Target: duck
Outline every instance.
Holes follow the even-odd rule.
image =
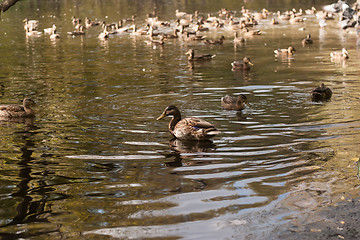
[[[335,60],[347,60],[349,58],[349,54],[346,48],[343,48],[342,51],[338,51],[332,52],[330,54],[331,58]]]
[[[249,105],[246,95],[241,94],[237,96],[233,96],[227,95],[221,98],[221,103],[222,107],[226,110],[233,110],[240,111],[244,109],[245,109],[245,105]]]
[[[188,61],[194,61],[205,60],[209,60],[215,57],[216,55],[211,54],[207,54],[196,56],[195,57],[194,51],[195,50],[191,49],[189,51],[184,54],[189,55],[188,57]]]
[[[0,118],[30,118],[35,117],[35,113],[34,109],[31,108],[37,104],[30,98],[24,98],[23,101],[23,105],[0,105]]]
[[[174,39],[179,37],[178,34],[179,30],[175,28],[173,34],[164,34],[164,33],[162,34],[165,40],[166,39]]]
[[[278,25],[279,23],[279,21],[274,18],[272,18],[271,23],[273,25]]]
[[[27,28],[26,32],[26,36],[30,36],[28,37],[33,36],[41,36],[42,34],[42,32],[34,30],[31,30],[31,28]]]
[[[218,44],[223,44],[223,43],[225,39],[224,35],[223,37],[222,35],[219,40],[210,40],[206,39],[202,41],[206,44],[216,44],[220,45]]]
[[[311,40],[311,36],[309,33],[306,37],[306,38],[303,39],[302,42],[303,45],[310,44],[314,43],[313,42],[312,38]]]
[[[80,26],[79,30],[76,30],[71,32],[67,32],[68,35],[73,36],[81,35],[85,35],[85,33],[84,28],[85,30],[84,26]]]
[[[205,39],[205,37],[201,35],[192,35],[190,36],[189,32],[185,31],[184,34],[185,40],[188,41],[201,41]]]
[[[26,30],[27,32],[28,28],[30,32],[31,31],[37,30],[38,25],[39,21],[37,20],[30,20],[27,18],[26,18],[23,20],[24,24],[24,30]]]
[[[243,37],[239,36],[238,32],[234,32],[234,38],[233,40],[234,44],[241,44],[245,42],[245,39]]]
[[[328,87],[325,86],[323,82],[322,84],[311,91],[312,100],[315,101],[326,101],[330,99],[332,95],[332,90]]]
[[[214,125],[200,118],[196,117],[187,117],[182,119],[180,111],[176,106],[172,105],[167,106],[163,112],[156,120],[160,120],[167,116],[173,116],[169,123],[168,128],[170,133],[176,138],[182,140],[195,140],[197,141],[208,140],[213,137],[220,133],[220,131],[216,129]]]
[[[261,35],[261,31],[259,30],[249,30],[248,28],[244,28],[244,36],[247,37],[253,37],[255,35]]]
[[[106,28],[101,32],[100,33],[98,36],[99,39],[102,40],[107,40],[109,37],[109,33],[106,29]]]
[[[244,57],[242,61],[234,61],[231,63],[232,69],[232,71],[243,70],[250,70],[250,66],[252,66],[253,65],[250,59],[251,58],[245,57]]]
[[[291,55],[295,53],[293,52],[296,52],[295,48],[292,46],[287,47],[289,48],[284,49],[280,49],[280,48],[276,50],[274,50],[274,53],[277,55]]]
[[[55,30],[56,30],[56,26],[54,23],[51,28],[46,28],[43,30],[45,34],[52,34],[54,29]]]
[[[154,40],[150,35],[150,39],[149,40],[145,40],[145,43],[148,45],[164,45],[165,41],[164,43],[164,36],[162,35],[161,34],[158,40]]]
[[[56,31],[56,30],[55,28],[50,36],[50,39],[56,39],[60,38],[60,36]]]

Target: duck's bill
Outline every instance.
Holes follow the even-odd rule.
[[[165,117],[166,117],[165,111],[164,113],[161,113],[163,114],[156,119],[156,120],[160,120],[164,118]]]

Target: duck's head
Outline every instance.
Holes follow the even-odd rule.
[[[192,49],[189,50],[184,54],[189,55],[190,55],[190,56],[194,54],[194,50]]]
[[[176,106],[171,105],[167,107],[166,107],[162,114],[155,120],[160,120],[167,116],[178,116],[180,115],[180,111],[179,110]]]
[[[244,94],[240,94],[237,98],[237,101],[241,102],[245,104],[250,107],[250,103],[249,105],[247,98]]]
[[[36,106],[36,104],[32,99],[28,98],[24,98],[23,102],[23,106],[26,108],[30,108],[34,106]]]
[[[349,54],[346,48],[344,48],[343,47],[342,52],[343,57],[348,57],[349,55]]]
[[[248,64],[252,66],[253,66],[253,64],[250,59],[249,57],[244,57],[243,60],[243,62]]]
[[[288,49],[288,53],[292,53],[296,52],[296,50],[293,46],[289,46]]]

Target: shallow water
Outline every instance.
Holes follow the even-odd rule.
[[[89,16],[110,22],[136,14],[139,24],[155,5],[160,16],[169,21],[173,21],[176,8],[190,12],[201,7],[205,13],[214,13],[222,7],[239,11],[243,4],[233,5],[216,1],[193,1],[191,5],[186,2],[149,3],[120,1],[111,6],[105,5],[100,0],[85,4],[74,1],[22,1],[2,15],[0,41],[2,52],[0,56],[0,103],[17,103],[26,95],[37,101],[38,116],[33,123],[1,122],[0,127],[0,162],[1,166],[0,189],[0,235],[39,239],[84,237],[91,240],[104,235],[116,238],[148,238],[153,237],[197,239],[242,238],[254,236],[257,227],[246,225],[251,222],[266,227],[265,219],[280,225],[292,214],[270,216],[263,212],[271,209],[299,184],[316,181],[328,183],[342,175],[343,186],[338,191],[346,192],[357,182],[351,159],[358,156],[360,113],[358,106],[359,78],[358,38],[353,34],[340,31],[337,22],[329,22],[325,29],[319,29],[315,16],[308,16],[304,24],[271,26],[268,19],[261,21],[258,27],[264,34],[249,40],[242,46],[232,44],[233,33],[222,29],[206,34],[211,39],[225,34],[226,40],[222,46],[211,46],[171,39],[162,47],[147,46],[144,41],[147,37],[137,37],[126,34],[112,36],[105,42],[96,38],[100,28],[94,27],[83,37],[69,38],[65,33],[72,30],[71,16]],[[203,117],[223,132],[211,142],[189,143],[173,140],[167,130],[168,119],[155,121],[167,105],[177,105],[185,116]],[[26,39],[21,20],[26,17],[39,20],[40,30],[55,22],[61,35],[60,39],[52,41],[46,36]],[[221,109],[220,100],[223,95],[243,93],[252,105],[241,113]],[[322,82],[332,88],[333,96],[330,102],[315,103],[310,100],[310,91]],[[191,47],[198,53],[217,54],[213,60],[189,66],[185,52]],[[254,65],[248,73],[231,71],[230,62],[249,55]],[[349,49],[350,59],[347,63],[332,63],[328,53],[343,47]],[[273,49],[288,47],[291,43],[298,50],[292,58],[279,58],[274,56]],[[303,47],[300,40],[310,32],[315,44]],[[293,7],[276,3],[271,10],[285,10]],[[254,10],[261,10],[262,4],[249,2],[246,6]],[[246,226],[246,231],[239,232],[239,226]]]

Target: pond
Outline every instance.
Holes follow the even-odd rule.
[[[320,28],[315,15],[304,15],[305,21],[291,25],[284,20],[278,25],[270,25],[271,18],[262,20],[253,28],[262,30],[262,35],[249,38],[242,44],[233,44],[233,30],[221,28],[201,33],[209,39],[216,39],[224,34],[226,40],[220,45],[208,45],[201,42],[189,42],[181,38],[166,40],[163,46],[147,45],[148,36],[135,36],[129,33],[112,35],[105,41],[99,40],[100,26],[89,27],[84,36],[68,37],[67,32],[74,30],[71,17],[98,19],[110,23],[136,15],[136,25],[144,26],[146,15],[155,9],[160,18],[175,26],[175,10],[215,15],[221,7],[236,11],[234,19],[239,19],[242,5],[257,13],[265,7],[272,11],[313,7],[311,2],[260,1],[256,2],[212,1],[36,1],[22,0],[2,15],[0,38],[0,104],[19,104],[24,97],[31,97],[36,103],[37,116],[34,121],[20,122],[3,121],[0,125],[0,162],[1,166],[0,189],[0,235],[4,237],[17,237],[31,239],[67,238],[72,239],[122,238],[207,239],[261,239],[273,228],[291,220],[297,213],[335,200],[340,194],[353,192],[358,184],[354,159],[359,156],[360,133],[359,82],[359,41],[356,34],[341,30],[337,20],[328,21],[326,28]],[[169,118],[156,121],[167,105],[176,105],[184,116],[196,116],[211,122],[221,133],[208,142],[186,142],[173,139],[168,130]],[[52,41],[46,34],[35,37],[26,37],[22,22],[24,18],[39,20],[39,30],[56,25],[60,38]],[[220,98],[226,95],[245,94],[251,106],[240,112],[222,109]],[[311,90],[323,83],[334,91],[331,100],[326,102],[313,102],[310,97]],[[289,206],[283,203],[291,193],[311,193],[315,203]],[[253,65],[250,71],[232,71],[230,63],[245,56],[250,57]],[[212,60],[189,64],[185,54],[189,49],[194,49],[196,54],[216,54]],[[349,61],[332,62],[329,52],[348,48]],[[296,52],[292,57],[275,57],[274,50],[294,45]],[[301,41],[309,32],[314,40],[314,44],[303,46]],[[315,7],[319,9],[330,2],[319,2]]]

